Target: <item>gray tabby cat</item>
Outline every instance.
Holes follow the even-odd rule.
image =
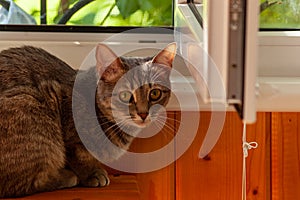
[[[166,106],[170,96],[170,87],[150,82],[154,79],[163,81],[170,86],[169,77],[176,49],[176,44],[172,43],[153,57],[144,58],[118,57],[106,45],[98,44],[96,52],[97,66],[85,71],[86,77],[80,80],[83,88],[87,87],[86,94],[81,94],[73,88],[77,72],[58,58],[39,48],[27,46],[5,50],[0,53],[0,197],[16,197],[33,194],[38,192],[51,191],[63,188],[73,187],[77,185],[89,187],[101,187],[109,184],[109,179],[105,170],[101,168],[101,163],[93,156],[89,152],[82,143],[76,130],[73,117],[74,113],[84,113],[92,107],[96,110],[98,123],[111,143],[126,150],[134,138],[120,127],[113,112],[117,114],[118,120],[125,121],[130,131],[145,127],[151,123],[151,116],[156,114],[150,112],[151,106],[157,104]],[[117,95],[114,87],[125,73],[134,68],[142,69],[133,72],[131,83],[124,83],[124,89],[120,87]],[[88,105],[88,101],[80,106],[72,108],[72,98],[75,94],[84,100],[86,95],[95,99],[95,105]],[[111,151],[104,145],[98,144],[98,148],[111,159],[116,159],[121,156],[120,152]],[[85,124],[87,134],[94,129]],[[91,85],[96,85],[96,91],[88,90]],[[117,100],[112,102],[112,98],[118,96]]]

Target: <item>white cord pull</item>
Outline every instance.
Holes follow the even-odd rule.
[[[246,140],[246,123],[244,123],[243,130],[242,140],[243,156],[243,163],[242,186],[242,200],[246,200],[246,188],[247,190],[246,183],[247,183],[246,176],[246,159],[248,156],[248,150],[254,149],[258,147],[258,143],[256,142],[249,142],[249,144]]]
[[[256,142],[248,142],[250,143],[246,142],[243,142],[243,153],[245,158],[248,157],[248,150],[255,149],[258,147],[258,143]]]

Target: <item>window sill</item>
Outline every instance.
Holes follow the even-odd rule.
[[[300,104],[298,101],[300,98],[300,32],[294,31],[290,32],[259,32],[259,43],[258,82],[260,86],[258,90],[259,94],[257,98],[257,107],[258,111],[300,111]],[[1,33],[0,46],[0,50],[14,46],[31,45],[42,47],[60,58],[66,62],[71,66],[75,68],[79,68],[86,55],[94,48],[97,42],[104,41],[113,34],[95,34],[81,33],[71,34],[67,37],[62,33],[7,33]],[[138,47],[135,49],[156,49],[164,47],[168,43],[174,41],[173,35],[167,34],[157,35],[149,34],[139,36],[132,34],[121,39],[111,43],[117,50],[124,51],[124,46],[131,48]],[[210,110],[210,105],[205,104],[197,93],[197,99],[199,103],[199,109],[188,100],[196,93],[184,84],[188,83],[177,77],[173,77],[173,89],[179,93],[186,97],[180,107],[173,97],[171,100],[168,107],[169,110],[185,110],[192,111],[197,109],[204,110]],[[188,75],[187,69],[178,69],[184,76],[195,90],[197,90],[192,78]],[[139,43],[138,41],[146,40],[150,43]],[[146,55],[152,55],[153,50]],[[228,110],[234,110],[229,107]]]
[[[266,112],[300,112],[300,105],[299,101],[300,97],[300,77],[259,77],[257,83],[258,81],[257,96],[257,111]],[[210,105],[203,102],[200,97],[201,96],[198,91],[194,81],[193,81],[192,77],[178,78],[180,77],[172,77],[172,85],[174,92],[184,97],[180,103],[180,105],[176,102],[174,96],[171,99],[168,105],[168,110],[194,111],[197,110],[204,111],[208,111],[212,108]],[[191,100],[195,98],[195,90],[199,106],[194,105],[193,101]],[[226,108],[229,111],[235,110],[230,106]]]
[[[260,32],[259,35],[258,63],[258,75],[261,77],[269,76],[274,77],[300,77],[300,31],[288,31],[286,32]]]
[[[111,182],[109,186],[101,188],[82,188],[78,187],[69,189],[66,189],[50,192],[41,193],[25,197],[19,198],[14,199],[16,200],[51,200],[55,199],[64,200],[76,199],[85,200],[99,200],[97,199],[106,200],[118,199],[121,200],[131,200],[140,199],[140,193],[136,176],[130,175],[123,175],[115,177],[111,177]],[[14,200],[13,198],[10,200]]]

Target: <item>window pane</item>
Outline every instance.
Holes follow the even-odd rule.
[[[300,27],[300,0],[260,0],[261,4],[260,25],[261,28],[284,29],[299,29]]]
[[[171,26],[173,23],[173,17],[172,0],[14,0],[11,2],[7,0],[0,0],[0,24],[39,24],[55,25],[59,24],[87,26]],[[7,5],[9,5],[9,9],[7,9]]]

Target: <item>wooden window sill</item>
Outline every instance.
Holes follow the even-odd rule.
[[[136,176],[130,175],[122,175],[120,176],[111,176],[110,179],[111,181],[109,186],[101,188],[75,188],[60,190],[58,191],[41,193],[25,197],[20,198],[16,198],[16,200],[52,200],[56,199],[63,200],[100,200],[98,199],[105,200],[140,200],[140,194],[137,183]],[[14,199],[9,199],[12,200]]]

